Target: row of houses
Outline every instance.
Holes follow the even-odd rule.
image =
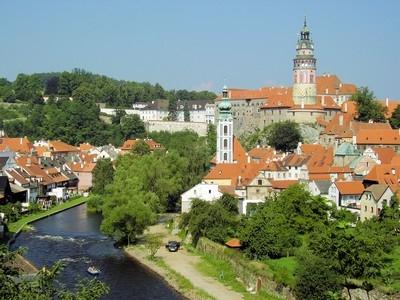
[[[113,162],[120,155],[129,152],[139,140],[128,140],[119,148],[109,145],[95,147],[87,143],[83,143],[78,146],[73,146],[58,140],[50,141],[37,141],[31,142],[25,137],[22,138],[0,138],[0,177],[3,181],[3,191],[8,190],[2,194],[0,186],[0,203],[20,201],[26,207],[32,202],[36,202],[46,205],[49,198],[53,196],[58,201],[62,201],[74,195],[88,192],[93,184],[93,172],[99,159],[109,159]],[[161,149],[161,145],[150,139],[143,140],[149,145],[150,150]],[[6,188],[9,184],[10,189]]]
[[[201,182],[181,195],[182,205],[182,212],[189,212],[192,199],[198,198],[208,201],[213,201],[221,197],[222,193],[230,193],[239,199],[239,211],[244,214],[249,212],[251,206],[262,202],[292,185],[297,184],[302,184],[314,195],[319,195],[342,209],[346,209],[356,214],[361,220],[379,215],[384,205],[390,205],[394,194],[399,190],[400,174],[400,156],[392,148],[378,147],[369,147],[361,153],[354,144],[345,142],[335,149],[333,146],[325,146],[318,144],[299,144],[297,149],[292,153],[280,153],[269,147],[257,147],[246,152],[235,137],[232,149],[234,153],[233,163],[216,163]]]

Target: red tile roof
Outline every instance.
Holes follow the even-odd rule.
[[[360,145],[400,145],[400,134],[399,130],[395,129],[383,129],[379,130],[373,129],[360,129],[356,136],[356,143]]]
[[[272,188],[275,189],[286,189],[290,186],[294,185],[298,183],[298,180],[271,180]]]
[[[364,191],[365,188],[364,188],[363,184],[359,181],[336,181],[335,184],[341,195],[361,195]]]
[[[124,151],[128,151],[132,150],[136,143],[140,141],[140,139],[128,139],[130,140],[126,140],[120,148],[120,149]],[[150,150],[153,151],[157,149],[161,148],[161,144],[158,143],[151,139],[144,139],[145,143],[149,146]]]
[[[386,164],[391,162],[393,157],[397,154],[396,153],[393,148],[387,147],[377,147],[373,148],[373,150],[376,154],[378,158],[381,162],[382,164]]]
[[[22,153],[29,153],[33,149],[33,145],[26,137],[20,138],[0,138],[0,151],[4,151],[8,149],[15,152]]]
[[[225,245],[231,248],[240,248],[242,246],[240,240],[236,238],[232,238],[234,239],[231,239],[225,243]]]
[[[63,153],[74,152],[79,152],[78,148],[74,146],[70,145],[59,140],[54,140],[48,142],[51,152],[55,153],[59,152]]]
[[[327,74],[328,75],[317,76],[316,80],[317,86],[317,94],[322,95],[320,94],[339,95],[351,95],[355,93],[357,89],[355,85],[354,84],[350,84],[342,83],[340,79],[335,75],[331,75]]]

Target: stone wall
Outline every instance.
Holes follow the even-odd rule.
[[[146,121],[145,123],[146,129],[148,132],[159,131],[175,132],[187,130],[191,130],[195,132],[200,136],[206,136],[207,134],[207,129],[208,125],[206,123],[194,122],[189,122],[167,121],[159,121],[153,120],[155,121]]]
[[[294,295],[291,293],[290,288],[284,286],[274,281],[271,275],[267,272],[253,266],[247,259],[243,258],[241,254],[234,250],[213,242],[205,238],[200,238],[197,244],[196,249],[203,253],[213,255],[213,256],[230,264],[234,269],[238,279],[240,279],[246,287],[254,287],[258,285],[270,294],[273,294],[284,299],[293,300],[295,299]]]

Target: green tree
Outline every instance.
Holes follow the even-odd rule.
[[[400,106],[399,104],[393,112],[389,120],[392,127],[392,128],[396,129],[400,128]]]
[[[143,140],[140,140],[136,142],[132,149],[132,153],[134,154],[141,155],[145,155],[150,153],[150,148],[148,144]]]
[[[162,235],[158,234],[147,234],[145,238],[145,246],[149,252],[149,255],[150,259],[154,259],[155,255],[162,245]]]
[[[355,94],[353,94],[350,100],[355,102],[356,104],[358,115],[357,120],[364,122],[368,122],[371,120],[375,122],[385,122],[385,116],[386,108],[377,101],[372,91],[371,91],[366,87],[360,87]]]
[[[102,195],[105,194],[106,186],[111,183],[112,183],[114,175],[114,168],[112,163],[110,159],[101,159],[97,161],[96,166],[93,171],[93,187],[92,189],[93,193]]]
[[[340,292],[341,280],[341,276],[335,272],[330,261],[331,260],[324,259],[307,252],[300,257],[298,266],[296,272],[296,281],[294,289],[294,293],[297,299],[322,300],[330,299],[330,296],[334,294],[338,295]]]
[[[120,125],[121,121],[122,118],[126,116],[126,111],[123,109],[116,109],[115,114],[116,115],[112,116],[112,123],[116,125]]]
[[[188,101],[185,101],[184,104],[184,121],[186,122],[190,122],[190,113]]]
[[[145,126],[139,115],[134,114],[132,115],[128,115],[124,116],[121,120],[121,130],[125,139],[140,138],[145,136]]]
[[[286,152],[291,151],[297,147],[298,143],[302,141],[302,139],[298,124],[294,122],[288,121],[284,121],[286,122],[281,122],[272,124],[269,134],[267,138],[268,144],[272,146],[277,150]]]
[[[173,96],[172,96],[167,100],[169,100],[168,105],[168,110],[169,114],[168,115],[168,119],[171,121],[177,121],[178,116],[177,105],[177,99]]]
[[[40,77],[36,75],[32,75],[18,74],[17,78],[13,84],[14,85],[15,95],[18,100],[27,101],[33,101],[41,97],[43,89]]]
[[[214,155],[215,155],[216,151],[217,138],[216,127],[214,124],[208,124],[207,131],[207,144],[208,154],[211,159]]]
[[[57,76],[53,76],[46,80],[44,95],[56,95],[58,94],[59,86],[59,77]]]

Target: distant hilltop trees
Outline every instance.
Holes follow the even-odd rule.
[[[19,74],[15,81],[11,82],[4,78],[0,78],[0,101],[13,103],[18,101],[38,103],[51,96],[58,97],[74,98],[75,96],[84,94],[91,99],[98,103],[105,103],[110,107],[131,107],[133,103],[140,102],[148,102],[155,99],[184,100],[213,100],[217,97],[213,92],[207,91],[201,91],[175,90],[166,91],[159,83],[153,84],[146,82],[138,82],[132,81],[118,80],[102,75],[95,74],[81,69],[75,69],[70,72],[35,73],[31,75],[23,74]]]

